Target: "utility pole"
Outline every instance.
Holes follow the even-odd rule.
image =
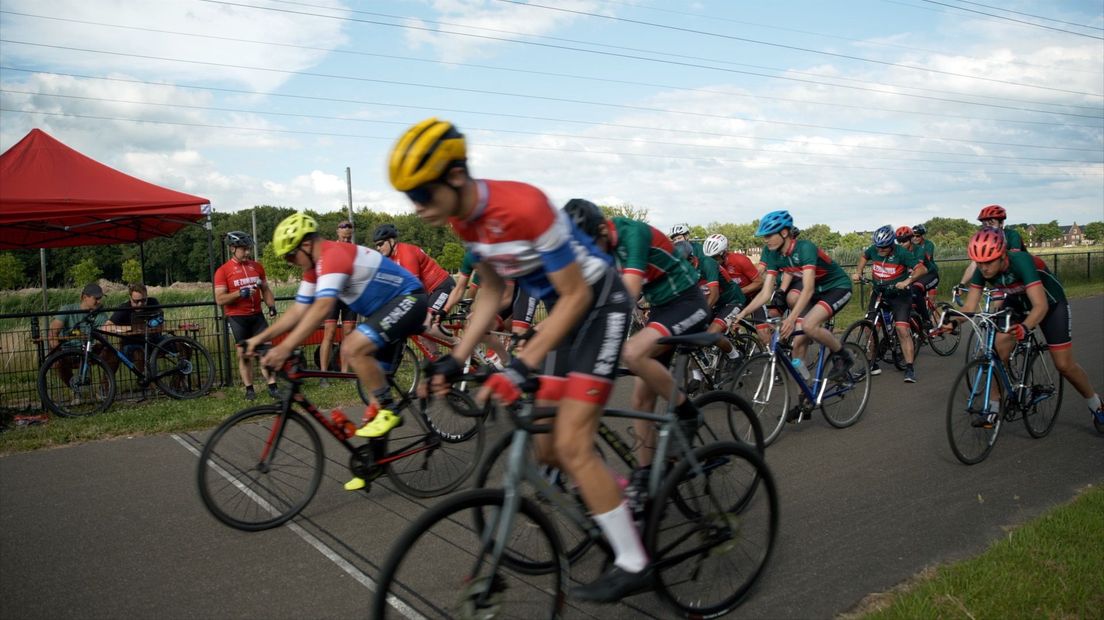
[[[258,252],[257,242],[256,219],[256,207],[251,209],[252,228],[253,254],[254,260],[260,260],[260,255]]]
[[[355,236],[355,232],[356,228],[353,219],[352,193],[351,182],[351,171],[350,167],[346,167],[347,188],[348,196],[348,218],[350,223],[354,223],[353,234],[350,241],[355,244],[356,243]]]

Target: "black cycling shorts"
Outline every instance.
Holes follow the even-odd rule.
[[[851,288],[836,288],[814,293],[801,316],[806,316],[811,309],[818,305],[827,310],[829,319],[841,310],[851,300],[852,292]],[[803,288],[803,281],[795,279],[787,293],[787,301],[791,306],[797,299]]]
[[[376,357],[385,372],[391,372],[401,358],[402,350],[407,337],[421,333],[428,310],[427,297],[423,291],[413,293],[397,297],[388,302],[358,325],[357,330],[369,338],[377,347]]]
[[[908,324],[912,305],[912,299],[908,290],[898,290],[891,286],[886,287],[878,287],[882,290],[876,290],[872,292],[870,300],[868,304],[867,313],[873,310],[874,304],[880,293],[884,304],[891,309],[894,324]]]
[[[707,329],[711,316],[704,297],[699,289],[695,286],[682,293],[672,300],[665,304],[651,307],[646,327],[656,330],[663,336],[680,335],[701,332]],[[674,352],[673,347],[668,347],[667,351],[654,358],[665,366],[669,364]]]
[[[917,288],[921,288],[925,291],[930,291],[936,289],[939,284],[939,277],[938,272],[933,273],[929,272],[915,279],[912,286]]]
[[[511,329],[516,328],[527,329],[533,325],[533,322],[539,300],[523,290],[516,286],[514,298],[511,310],[512,322]]]
[[[1050,349],[1064,349],[1072,346],[1072,314],[1068,300],[1050,306],[1039,327]],[[1013,321],[1022,322],[1028,313],[1026,297],[1018,295],[1007,298],[1006,302],[1013,311]]]
[[[258,313],[253,315],[226,316],[227,322],[236,342],[239,343],[260,333],[269,326],[263,314]]]
[[[715,306],[712,318],[712,323],[727,327],[729,319],[740,311],[741,308],[739,304],[735,303],[729,303]]]
[[[327,320],[327,322],[351,322],[355,323],[357,320],[357,315],[348,305],[338,299]]]
[[[427,307],[431,310],[440,314],[451,292],[455,288],[456,282],[450,275],[430,293],[427,298]]]

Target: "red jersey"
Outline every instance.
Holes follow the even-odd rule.
[[[231,258],[215,271],[215,287],[226,287],[227,292],[236,293],[243,288],[252,288],[254,293],[248,298],[239,298],[224,306],[224,313],[228,316],[247,316],[261,313],[262,294],[257,285],[265,281],[265,272],[263,266],[257,261],[250,259],[239,262]]]
[[[419,247],[411,244],[397,242],[390,259],[414,275],[423,285],[426,292],[431,292],[444,282],[449,277],[449,273]]]
[[[741,288],[745,287],[755,280],[758,275],[758,271],[747,256],[734,252],[727,252],[724,261],[721,265],[724,272],[728,274],[729,278]]]

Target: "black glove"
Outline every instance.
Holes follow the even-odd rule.
[[[271,318],[275,318],[277,315],[277,309],[274,305],[268,307],[268,316]]]
[[[438,359],[433,361],[427,361],[424,368],[427,379],[431,380],[435,375],[442,375],[447,383],[452,383],[459,379],[463,374],[463,368],[455,358],[450,355],[444,355]]]
[[[239,289],[240,298],[245,299],[249,299],[252,294],[252,289],[248,287],[243,288]]]

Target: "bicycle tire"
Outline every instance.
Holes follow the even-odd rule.
[[[556,530],[546,515],[528,498],[521,497],[514,526],[538,530],[546,544],[535,550],[556,564],[555,570],[544,573],[540,584],[532,575],[517,576],[505,562],[494,562],[482,540],[483,528],[473,525],[473,514],[499,514],[506,494],[500,489],[474,489],[449,498],[426,511],[408,526],[391,548],[379,574],[369,616],[378,620],[419,616],[435,618],[560,618],[567,598],[566,588],[568,567]],[[472,599],[475,593],[485,591],[489,584],[497,590],[491,609],[483,608],[476,609]],[[456,577],[442,576],[439,571],[429,571],[424,568],[429,565],[450,568]],[[483,574],[494,568],[495,574]]]
[[[559,533],[565,556],[569,564],[575,564],[597,542],[578,528],[577,524],[559,511],[552,511],[548,515]],[[473,480],[473,488],[477,489],[499,484],[503,473],[501,460],[512,443],[513,434],[509,433],[502,436],[490,447]],[[501,559],[507,566],[524,574],[542,574],[557,568],[553,561],[539,561],[528,559],[533,554],[511,553],[511,548],[524,549],[530,546],[523,539],[534,532],[514,529],[509,547]],[[581,511],[585,514],[588,510],[570,480],[560,470],[556,470],[554,485],[567,495],[576,497]],[[535,490],[522,481],[523,487],[520,491],[524,497],[529,497],[540,506],[549,505],[550,500],[539,496],[534,498]],[[476,528],[480,528],[486,523],[482,514],[476,513]],[[537,434],[547,434],[551,427],[547,425],[539,425]],[[536,463],[535,456],[526,457]]]
[[[855,363],[845,377],[834,379],[830,378],[820,405],[820,409],[826,420],[833,428],[842,429],[854,425],[862,416],[869,401],[871,385],[869,370],[866,359],[858,345],[851,342],[844,342],[843,347],[850,351]],[[858,399],[858,406],[843,408],[844,403],[853,403]],[[844,410],[851,413],[844,414]]]
[[[258,531],[277,527],[297,515],[311,500],[319,487],[323,474],[324,456],[319,435],[310,422],[294,411],[283,412],[280,405],[268,405],[243,409],[220,424],[210,436],[201,453],[198,464],[197,479],[201,499],[210,513],[224,524],[245,531]],[[282,420],[279,431],[274,435],[272,426]],[[297,491],[291,487],[302,483],[306,485]],[[260,460],[268,458],[269,463],[263,465]]]
[[[61,348],[48,355],[38,370],[37,383],[38,392],[44,406],[54,414],[64,417],[82,417],[101,413],[110,407],[116,395],[116,383],[114,371],[104,360],[94,353],[85,354],[80,348],[70,350]],[[63,367],[70,376],[67,382],[63,377]]]
[[[764,352],[764,348],[760,340],[755,336],[744,333],[734,334],[729,333],[725,335],[738,353],[737,358],[730,358],[723,354],[719,359],[718,370],[715,376],[715,385],[719,389],[729,389],[735,371],[747,360],[757,354]]]
[[[844,332],[841,342],[852,342],[856,344],[863,350],[864,356],[870,363],[881,361],[883,354],[882,346],[873,322],[866,319],[862,319],[851,324]]]
[[[459,441],[446,441],[434,426],[425,410],[425,401],[417,401],[403,415],[411,420],[389,432],[385,441],[390,451],[411,452],[410,456],[396,458],[385,465],[388,479],[399,491],[411,497],[424,498],[436,497],[449,492],[461,485],[472,474],[480,460],[485,442],[481,418],[464,418],[475,422],[473,430],[464,433],[465,440]],[[451,412],[452,417],[460,417]]]
[[[727,614],[741,603],[758,580],[771,557],[777,533],[779,513],[777,493],[774,479],[762,458],[748,446],[735,442],[719,442],[695,449],[695,457],[707,470],[704,476],[692,475],[689,460],[682,460],[669,472],[656,496],[645,530],[645,546],[651,557],[656,574],[656,590],[660,596],[688,618],[711,618]],[[674,496],[696,507],[689,515],[681,509],[672,509]],[[731,580],[730,587],[719,586],[718,581]]]
[[[1029,403],[1019,403],[1023,414],[1023,420],[1028,433],[1035,439],[1044,437],[1051,432],[1059,414],[1063,398],[1064,386],[1064,379],[1045,354],[1047,349],[1033,348],[1026,376],[1022,381],[1028,388],[1027,395]]]
[[[417,356],[414,351],[409,345],[405,345],[398,363],[392,376],[393,383],[391,390],[398,393],[400,399],[404,396],[413,397],[419,381],[421,372],[421,366]],[[358,378],[356,382],[356,389],[361,400],[366,406],[371,403],[370,393]]]
[[[960,371],[948,398],[946,425],[947,435],[951,449],[957,459],[964,464],[971,465],[981,462],[988,456],[996,442],[1003,421],[1006,396],[1002,382],[994,376],[991,383],[996,386],[998,394],[996,413],[996,420],[992,428],[988,429],[973,426],[973,422],[977,415],[977,408],[984,399],[981,393],[985,388],[985,375],[991,362],[984,359],[978,359],[973,361]],[[981,401],[974,403],[979,397]],[[997,373],[995,367],[992,372]]]
[[[752,407],[759,420],[763,436],[764,446],[770,446],[782,433],[789,408],[790,395],[788,372],[779,366],[783,362],[779,357],[777,363],[773,354],[763,353],[750,358],[735,372],[731,386],[731,391],[746,400]]]
[[[954,354],[961,342],[961,329],[950,332],[941,333],[933,337],[929,334],[925,335],[925,339],[928,343],[933,352],[942,357],[948,357]],[[929,306],[929,312],[932,312],[931,316],[936,317],[933,310]]]
[[[698,445],[734,440],[750,447],[761,455],[765,454],[766,445],[760,420],[751,405],[743,396],[727,391],[713,391],[702,394],[693,400],[693,405],[703,414],[703,420],[696,437]]]
[[[152,375],[158,388],[171,397],[178,399],[191,399],[206,394],[214,383],[214,366],[209,352],[200,344],[193,339],[181,336],[173,336],[153,345],[148,366],[148,375]],[[164,369],[160,368],[163,362],[169,365]]]

